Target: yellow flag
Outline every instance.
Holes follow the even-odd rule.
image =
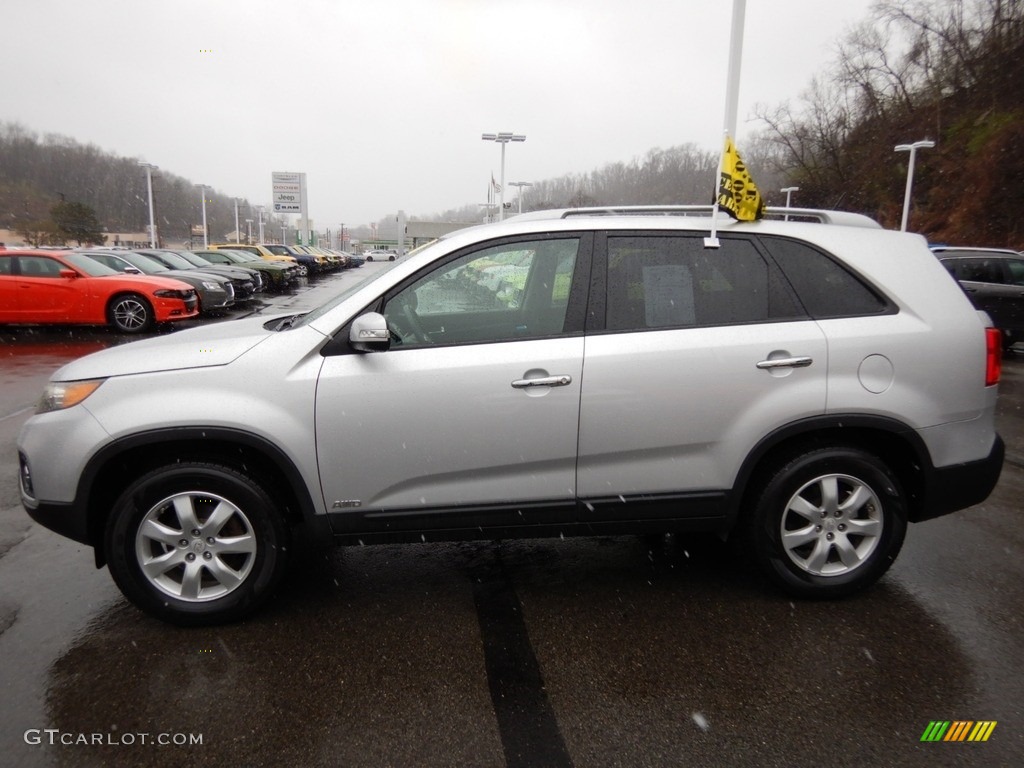
[[[764,201],[731,139],[727,135],[725,142],[720,183],[718,194],[718,204],[737,220],[746,221],[754,221],[762,218],[765,206]]]

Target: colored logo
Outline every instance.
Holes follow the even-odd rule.
[[[988,741],[998,721],[931,721],[922,735],[920,741],[925,742],[936,742],[940,741],[955,742],[961,742],[965,741],[976,742]]]

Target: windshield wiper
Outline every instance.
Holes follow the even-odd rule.
[[[273,331],[282,331],[292,327],[297,320],[304,316],[304,313],[281,318],[272,328]]]

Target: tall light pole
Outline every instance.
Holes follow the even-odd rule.
[[[247,245],[251,244],[252,238],[252,229],[253,219],[247,217],[246,221],[247,225]]]
[[[259,228],[259,244],[264,244],[264,207],[259,205],[258,210],[259,218],[258,222]]]
[[[234,204],[235,222],[236,228],[235,232],[236,236],[236,244],[240,242],[239,212],[238,202],[239,203],[238,198],[234,198]]]
[[[196,184],[195,186],[201,191],[203,227],[203,236],[204,248],[209,248],[206,204],[205,193],[206,185],[202,184]]]
[[[522,214],[523,187],[529,187],[533,185],[533,183],[521,181],[508,182],[510,186],[517,187],[519,191],[518,198],[518,213]]]
[[[494,141],[501,144],[501,174],[500,187],[499,191],[500,195],[499,222],[504,219],[505,170],[505,148],[508,142],[525,142],[526,135],[519,135],[508,132],[500,132],[496,134],[486,133],[482,135],[482,139],[488,141]]]
[[[910,155],[909,158],[901,225],[901,231],[906,231],[908,222],[911,194],[917,149],[921,149],[932,148],[936,145],[934,141],[925,139],[909,144],[901,144],[896,146],[893,150],[898,152],[909,151]]]
[[[144,162],[137,163],[146,169],[148,195],[150,242],[152,248],[157,248],[154,209],[152,179],[152,171],[158,169],[158,166]]]
[[[788,209],[791,207],[791,194],[794,192],[799,191],[799,187],[795,186],[783,188],[780,191],[786,194],[786,203],[785,208]],[[784,220],[788,221],[788,213],[784,216]]]

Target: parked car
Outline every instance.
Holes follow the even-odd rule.
[[[275,252],[270,245],[246,245],[230,244],[211,244],[206,250],[230,250],[238,252],[247,252],[263,260],[284,264],[295,268],[296,276],[306,276],[307,272],[306,266],[299,263],[295,257],[285,252]]]
[[[362,267],[366,260],[362,256],[346,251],[340,251],[347,258],[349,267]]]
[[[320,264],[323,271],[336,271],[347,266],[345,259],[339,255],[326,249],[309,246],[290,246],[291,250],[305,253],[312,256],[317,259]]]
[[[173,623],[198,624],[237,619],[267,600],[286,567],[294,530],[341,544],[476,538],[707,531],[745,541],[753,559],[778,586],[795,596],[836,597],[866,588],[884,574],[899,553],[909,522],[923,521],[983,502],[998,481],[1005,449],[993,426],[1000,369],[999,332],[968,301],[917,235],[884,230],[867,217],[835,212],[802,213],[815,221],[729,222],[709,244],[710,217],[688,208],[549,211],[455,232],[354,284],[313,312],[236,320],[104,351],[73,361],[52,375],[39,411],[23,427],[18,442],[22,503],[36,521],[92,547],[126,596],[145,611]]]
[[[204,258],[197,252],[182,249],[172,251],[189,263],[204,270],[215,270],[233,278],[253,280],[257,287],[257,293],[267,290],[269,283],[269,279],[265,278],[262,270],[232,262],[224,257],[224,263],[215,263]],[[224,252],[208,252],[221,254]]]
[[[933,246],[932,250],[946,269],[955,277],[975,307],[988,313],[995,325],[1002,333],[1003,345],[1006,350],[1015,343],[1024,339],[1024,254],[1015,251],[1002,249]]]
[[[124,274],[104,266],[83,254],[69,251],[23,250],[5,250],[0,253],[0,324],[73,324],[108,325],[121,332],[138,333],[149,331],[157,324],[195,317],[199,313],[196,291],[186,283],[175,279]]]
[[[194,288],[199,299],[199,308],[201,313],[209,313],[224,310],[234,305],[235,301],[234,287],[229,279],[221,276],[185,270],[170,269],[151,258],[131,250],[106,251],[100,250],[85,250],[80,252],[116,271],[154,276],[172,277],[190,285]]]
[[[238,266],[242,266],[259,271],[265,279],[265,284],[270,290],[277,291],[285,290],[299,278],[298,270],[296,265],[283,262],[277,262],[266,260],[247,251],[236,251],[227,249],[203,250],[193,252],[194,256],[215,264]]]
[[[311,277],[322,273],[328,270],[328,262],[322,258],[307,252],[296,246],[289,246],[275,244],[263,246],[275,254],[290,256],[296,260],[305,270],[304,276]]]
[[[397,257],[395,253],[382,250],[371,250],[363,253],[363,255],[366,261],[394,261]]]
[[[182,255],[172,250],[154,249],[137,250],[137,252],[154,260],[171,270],[184,270],[199,274],[212,274],[229,280],[234,292],[236,305],[253,299],[263,290],[263,282],[259,272],[254,270],[244,270],[237,268],[218,266],[208,263],[194,264]]]

